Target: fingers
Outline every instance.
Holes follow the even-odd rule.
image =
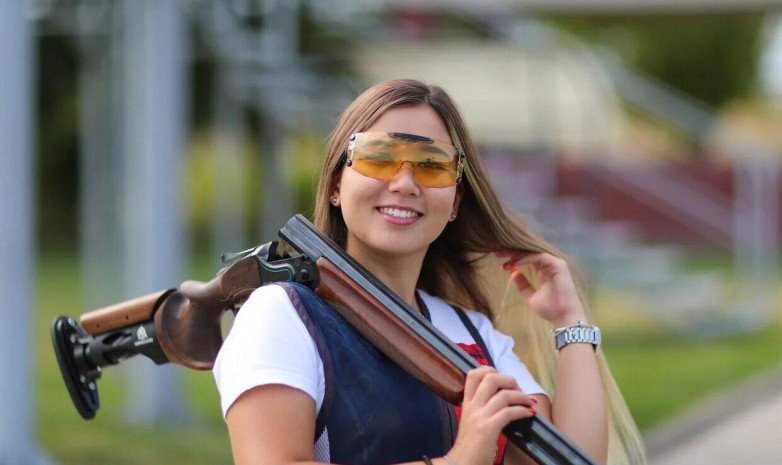
[[[494,416],[503,409],[520,407],[532,414],[534,410],[534,402],[532,402],[531,397],[518,390],[503,389],[494,394],[485,405],[485,411],[487,415]]]
[[[482,366],[469,371],[466,376],[464,396],[464,401],[475,401],[484,404],[493,393],[500,389],[515,389],[521,391],[514,378],[510,376],[501,374],[494,368],[490,366]]]
[[[521,406],[509,406],[493,414],[491,421],[502,425],[502,428],[509,423],[513,421],[531,417],[536,415],[536,411],[532,408]]]
[[[503,264],[503,268],[508,269],[514,266],[531,265],[536,265],[540,267],[546,267],[554,265],[564,264],[566,261],[547,253],[517,253],[517,254],[510,256],[508,260]]]
[[[493,457],[498,436],[503,428],[512,421],[533,416],[536,412],[533,407],[538,401],[522,392],[513,377],[499,373],[493,367],[479,367],[468,372],[465,384],[465,395],[462,408],[458,434],[453,448],[449,455],[463,457],[458,463],[489,463],[488,457]]]
[[[531,266],[545,278],[551,279],[561,272],[566,272],[568,268],[567,262],[563,259],[547,253],[517,253],[510,255],[508,260],[501,267],[507,271],[510,271],[515,267],[527,265]]]
[[[532,285],[524,274],[514,269],[511,273],[511,278],[522,296],[525,300],[529,301],[535,293],[536,291],[535,287]]]
[[[474,396],[481,379],[489,373],[496,370],[491,367],[481,367],[469,371],[466,376],[464,394],[464,401],[471,400]]]
[[[465,402],[469,401],[473,405],[487,405],[492,413],[507,405],[518,404],[529,408],[539,402],[531,396],[524,394],[513,377],[499,373],[493,367],[481,367],[468,372],[465,388]]]
[[[514,378],[510,376],[501,374],[494,370],[494,371],[485,375],[481,380],[472,399],[475,402],[479,404],[485,404],[501,390],[512,390],[520,393],[522,392],[518,386]]]

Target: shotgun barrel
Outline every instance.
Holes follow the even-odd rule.
[[[466,373],[480,365],[409,305],[300,215],[295,215],[279,232],[281,241],[267,243],[240,255],[209,282],[186,281],[177,289],[162,291],[82,315],[83,327],[69,317],[58,317],[52,325],[52,338],[60,369],[72,401],[83,418],[93,418],[99,405],[96,382],[104,366],[115,364],[131,356],[142,354],[159,364],[170,362],[201,370],[210,369],[221,345],[220,320],[226,310],[237,310],[252,290],[268,282],[295,281],[307,285],[325,300],[370,343],[441,397],[454,404],[461,404]],[[509,423],[502,432],[541,465],[596,465],[592,459],[544,418],[534,416]]]
[[[296,215],[279,231],[280,237],[303,254],[318,262],[321,272],[321,284],[314,290],[325,300],[338,303],[334,307],[339,312],[348,314],[345,318],[360,334],[387,356],[442,397],[452,403],[461,403],[466,372],[481,365],[436,328],[425,318],[317,229],[301,215]],[[530,418],[512,422],[502,430],[510,441],[520,448],[541,465],[596,465],[597,463],[546,419],[536,415]],[[400,345],[388,340],[385,327],[372,327],[372,315],[379,312],[392,315],[409,328],[419,337],[405,339],[420,344]],[[337,270],[320,266],[325,260]],[[447,376],[430,376],[445,371]],[[337,287],[332,281],[339,281],[341,286]],[[363,298],[368,293],[373,299]]]

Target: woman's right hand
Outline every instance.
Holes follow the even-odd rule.
[[[503,428],[512,421],[533,416],[536,412],[533,407],[537,400],[523,393],[513,377],[499,373],[493,367],[480,367],[467,372],[457,439],[447,455],[460,465],[489,465],[494,461],[497,440]]]

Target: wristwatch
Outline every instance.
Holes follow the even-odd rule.
[[[585,320],[580,320],[573,326],[563,327],[552,330],[552,334],[555,338],[556,348],[558,350],[571,343],[591,343],[596,351],[601,342],[601,331],[597,326],[589,325]]]

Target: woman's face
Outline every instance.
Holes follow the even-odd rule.
[[[401,256],[419,254],[423,257],[430,243],[438,237],[457,208],[461,196],[456,186],[436,188],[417,185],[411,165],[405,163],[391,180],[381,180],[363,175],[347,166],[343,169],[339,184],[333,194],[337,196],[348,231],[347,252],[354,256],[372,254]],[[418,135],[453,144],[449,132],[437,113],[430,106],[422,105],[396,107],[386,112],[364,132],[398,132]]]

